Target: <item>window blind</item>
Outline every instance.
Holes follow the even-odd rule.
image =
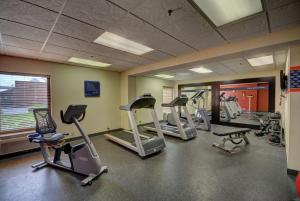
[[[163,103],[168,103],[172,101],[174,97],[174,91],[173,87],[163,87]],[[170,108],[163,107],[163,113],[168,113],[172,112],[170,110]]]
[[[50,103],[49,78],[45,76],[27,75],[0,73],[0,133],[18,132],[35,128],[35,120],[32,112],[34,108],[48,108]]]

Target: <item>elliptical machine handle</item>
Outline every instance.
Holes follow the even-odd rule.
[[[87,112],[84,111],[81,118],[77,120],[79,121],[77,122],[81,122],[85,117],[85,113]]]

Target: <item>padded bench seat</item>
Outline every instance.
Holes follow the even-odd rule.
[[[251,129],[249,128],[243,128],[227,127],[221,127],[223,128],[214,129],[213,134],[221,137],[223,136],[234,135],[232,134],[242,133],[246,133],[251,131]]]
[[[243,141],[245,146],[249,144],[249,141],[246,135],[249,133],[250,133],[251,129],[249,128],[239,128],[233,127],[219,126],[213,130],[213,134],[222,138],[221,143],[213,143],[213,145],[212,146],[220,149],[229,153],[234,153],[235,150],[242,146],[237,146],[240,145]],[[229,147],[225,146],[226,142],[230,142],[234,145],[236,145],[233,147]]]

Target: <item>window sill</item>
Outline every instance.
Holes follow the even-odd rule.
[[[27,139],[27,135],[31,133],[35,132],[35,130],[31,130],[29,131],[25,131],[13,133],[4,134],[0,134],[0,143],[5,141],[5,143],[9,142],[13,142],[22,140]]]

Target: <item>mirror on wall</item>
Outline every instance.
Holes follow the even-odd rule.
[[[205,110],[210,121],[211,117],[212,103],[212,89],[210,85],[206,85],[208,86],[202,86],[182,87],[181,90],[181,94],[186,94],[189,99],[187,106],[189,112],[192,116],[193,117],[197,116],[197,113],[198,109],[202,109]]]
[[[259,118],[261,116],[269,111],[269,93],[270,83],[266,82],[255,82],[251,83],[228,84],[220,85],[220,121],[234,123],[243,124],[260,125]]]

